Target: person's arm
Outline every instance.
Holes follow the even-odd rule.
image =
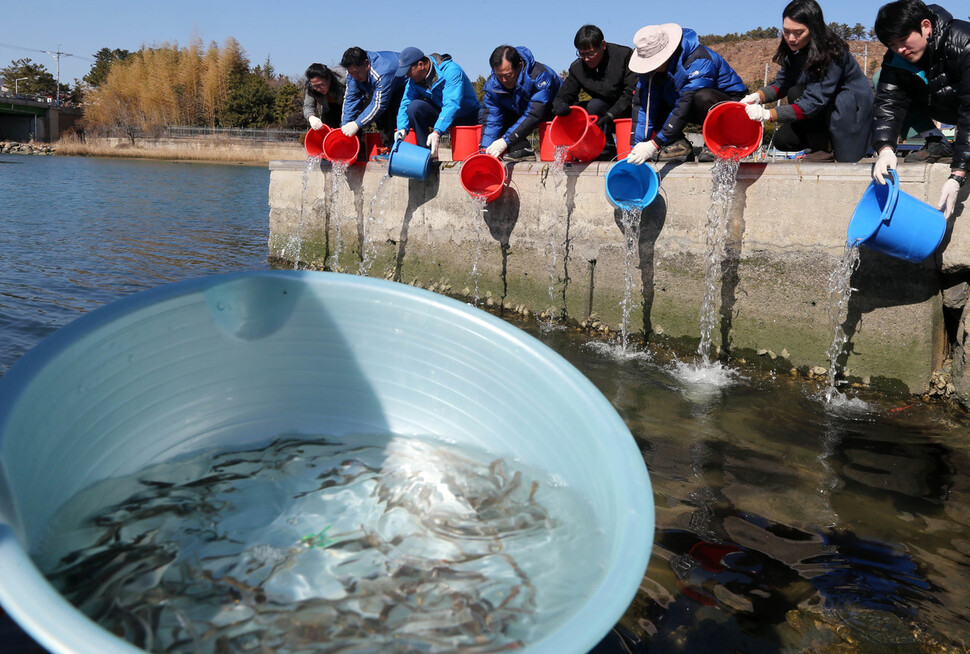
[[[310,118],[312,116],[318,117],[316,113],[316,98],[306,89],[303,106],[303,115],[308,122]]]
[[[771,110],[771,120],[783,123],[803,120],[812,118],[820,114],[833,104],[837,93],[844,76],[846,63],[854,63],[854,59],[847,62],[843,59],[839,62],[831,62],[824,76],[820,79],[808,81],[802,94],[795,102],[777,106]],[[851,54],[845,52],[845,57],[852,58]]]
[[[578,79],[573,70],[574,66],[571,66],[568,74],[566,78],[562,83],[554,99],[553,107],[553,111],[557,116],[567,112],[565,110],[577,102],[579,93],[581,89]]]
[[[528,108],[511,127],[506,133],[504,137],[508,143],[516,143],[525,138],[536,128],[551,106],[555,97],[557,76],[549,67],[536,62],[536,66],[542,66],[544,70],[534,79],[533,91]]]
[[[486,148],[496,140],[501,137],[501,130],[502,126],[501,111],[494,101],[494,96],[491,90],[494,78],[490,77],[486,83],[483,96],[482,133],[481,147]]]
[[[345,91],[341,117],[341,123],[342,125],[354,120],[359,112],[358,106],[362,96],[361,91],[356,81],[352,78],[348,76]]]
[[[461,107],[462,100],[464,96],[464,73],[458,65],[451,61],[452,65],[442,66],[439,72],[443,80],[441,110],[433,128],[436,131],[442,134],[450,128]]]
[[[872,144],[874,151],[878,154],[885,146],[895,150],[901,130],[902,123],[909,107],[910,101],[906,80],[908,73],[893,66],[887,64],[887,60],[894,54],[889,52],[884,60],[875,94],[873,119]]]
[[[632,51],[624,58],[622,66],[623,73],[622,82],[622,91],[620,96],[611,107],[608,112],[613,119],[625,117],[631,112],[638,81],[638,75],[629,69],[629,61],[632,56]]]
[[[393,74],[386,73],[375,83],[375,90],[370,102],[364,108],[357,117],[356,121],[361,128],[368,126],[379,118],[389,107],[393,93],[393,87],[395,80]],[[372,75],[375,74],[372,68]]]
[[[397,130],[409,130],[409,119],[407,114],[407,110],[414,92],[410,80],[408,80],[405,85],[405,89],[399,109],[397,117],[396,126]]]
[[[661,147],[670,143],[674,136],[682,133],[687,123],[687,118],[694,95],[701,88],[716,88],[717,69],[713,61],[705,57],[699,57],[689,64],[685,72],[686,83],[678,90],[679,97],[670,113],[663,122],[663,127],[656,135],[654,139]]]

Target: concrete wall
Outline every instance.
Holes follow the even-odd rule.
[[[696,342],[699,338],[699,312],[704,289],[706,221],[711,204],[712,164],[688,163],[661,167],[661,193],[643,212],[632,261],[628,266],[621,216],[605,199],[604,179],[609,163],[569,164],[560,179],[546,162],[510,164],[508,187],[483,215],[459,183],[458,163],[444,162],[424,181],[385,177],[386,167],[379,162],[355,167],[335,187],[328,162],[277,161],[270,163],[270,254],[292,260],[299,249],[300,260],[321,268],[338,251],[341,270],[357,273],[364,258],[368,274],[439,287],[491,301],[536,312],[549,311],[577,322],[592,318],[615,329],[620,326],[627,279],[632,279],[634,309],[630,317],[630,331]],[[826,352],[834,336],[828,313],[828,278],[842,257],[849,218],[870,180],[870,165],[787,162],[741,165],[728,221],[728,240],[718,279],[720,320],[713,344],[732,356],[756,356],[761,349],[786,357],[794,367],[829,367]],[[863,248],[844,327],[850,339],[842,357],[848,378],[871,380],[874,385],[923,392],[943,360],[947,345],[943,315],[943,286],[970,279],[970,235],[959,219],[951,222],[942,253],[917,266]],[[948,165],[901,165],[901,187],[916,197],[935,205]]]

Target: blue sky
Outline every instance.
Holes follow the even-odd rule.
[[[207,46],[212,40],[220,44],[230,35],[239,41],[253,65],[263,63],[268,55],[277,72],[298,77],[312,61],[335,65],[346,48],[356,44],[368,50],[400,50],[413,44],[426,52],[449,52],[472,78],[489,73],[487,59],[493,48],[504,43],[529,46],[539,61],[563,71],[575,57],[571,39],[583,23],[598,24],[609,41],[630,45],[636,29],[650,23],[677,22],[702,34],[744,32],[757,27],[779,26],[786,0],[739,1],[735,0],[680,0],[664,2],[599,2],[595,0],[555,0],[548,2],[489,0],[479,3],[412,2],[381,0],[364,0],[360,2],[274,2],[246,0],[131,2],[49,0],[41,4],[5,0],[0,38],[0,68],[26,56],[56,75],[56,59],[42,50],[72,53],[60,58],[60,81],[70,83],[86,74],[93,62],[93,54],[103,47],[137,50],[144,45],[175,43],[184,46],[197,37]],[[826,21],[871,27],[879,7],[889,0],[854,0],[838,2],[821,1]]]

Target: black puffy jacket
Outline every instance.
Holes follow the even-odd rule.
[[[914,102],[927,107],[931,118],[944,123],[956,125],[952,168],[967,170],[970,159],[970,22],[953,19],[951,14],[938,5],[928,5],[936,17],[926,52],[917,64],[911,64],[890,50],[885,55],[876,92],[872,142],[876,152],[886,145],[895,147],[907,109]]]

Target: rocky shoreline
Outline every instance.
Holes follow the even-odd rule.
[[[24,154],[47,155],[51,155],[55,154],[55,147],[49,144],[41,144],[0,141],[0,154]]]

